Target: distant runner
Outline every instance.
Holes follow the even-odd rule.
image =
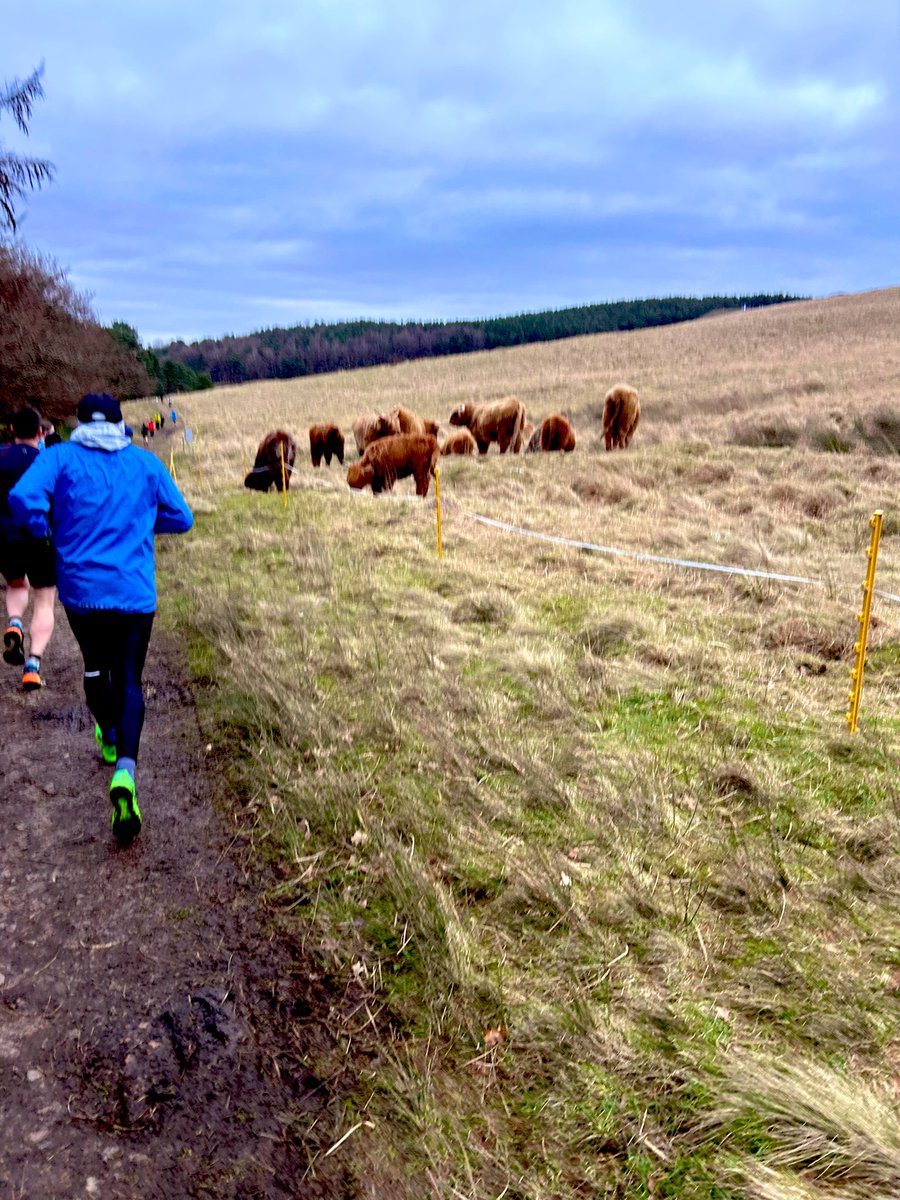
[[[9,493],[11,514],[36,537],[45,537],[51,527],[56,556],[60,598],[84,659],[84,692],[95,721],[95,736],[105,762],[116,763],[110,786],[113,834],[122,846],[129,844],[140,831],[142,819],[136,796],[135,773],[145,709],[142,688],[142,674],[156,608],[154,533],[186,533],[194,518],[160,459],[135,448],[126,436],[119,403],[107,394],[88,394],[78,404],[79,423],[68,442],[43,455]]]
[[[54,628],[54,609],[56,574],[54,554],[46,536],[31,536],[15,524],[8,503],[9,492],[39,457],[42,432],[41,418],[34,408],[22,407],[10,419],[15,442],[0,447],[0,572],[7,581],[6,599],[7,621],[4,636],[3,659],[11,665],[23,665],[22,686],[27,692],[42,687],[41,662]],[[30,589],[33,601],[28,658],[24,651],[25,636],[24,619],[28,604]]]

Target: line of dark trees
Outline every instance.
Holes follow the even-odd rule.
[[[155,350],[162,365],[172,362],[209,376],[215,384],[232,384],[253,380],[294,377],[423,358],[473,352],[597,333],[637,329],[695,319],[712,311],[789,302],[801,297],[780,294],[744,296],[670,297],[599,304],[507,317],[463,322],[399,323],[366,320],[268,329],[248,335],[209,339],[189,344],[179,341]]]
[[[155,352],[142,346],[136,330],[125,322],[114,322],[108,331],[118,344],[124,348],[144,369],[150,382],[149,391],[132,394],[129,398],[152,393],[160,397],[168,394],[203,390],[213,386],[210,376],[206,373],[194,371],[189,367],[174,360],[161,361]]]

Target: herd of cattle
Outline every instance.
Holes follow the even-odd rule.
[[[575,432],[567,418],[559,413],[546,417],[536,426],[528,421],[523,403],[514,397],[489,403],[459,405],[449,417],[450,430],[444,433],[436,421],[429,420],[399,405],[384,414],[369,413],[353,422],[352,432],[360,458],[348,467],[347,482],[352,489],[371,487],[374,494],[390,490],[397,480],[412,476],[418,496],[426,496],[440,455],[486,453],[493,442],[502,453],[574,451],[576,444]],[[253,469],[245,476],[245,487],[266,492],[273,485],[280,491],[288,486],[298,450],[292,435],[279,429],[267,435],[260,444]],[[627,448],[640,418],[640,398],[633,388],[620,384],[610,389],[604,400],[602,428],[607,451]],[[345,443],[343,432],[334,424],[317,424],[308,429],[312,467],[331,464],[333,457],[343,466]]]

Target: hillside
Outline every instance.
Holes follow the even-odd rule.
[[[242,800],[233,815],[254,859],[275,870],[265,897],[272,927],[314,957],[336,1000],[335,1029],[358,1081],[352,1101],[324,1137],[318,1114],[288,1113],[291,1137],[331,1144],[363,1197],[549,1200],[589,1196],[691,1200],[888,1200],[900,1193],[900,980],[897,847],[900,765],[900,604],[877,600],[859,734],[849,737],[844,721],[871,512],[885,510],[878,588],[900,595],[900,289],[721,315],[705,321],[188,395],[178,409],[196,434],[196,454],[174,460],[199,522],[190,540],[162,548],[161,615],[188,648],[211,754]],[[314,472],[303,454],[287,503],[241,489],[244,465],[264,432],[331,419],[348,429],[355,415],[399,403],[443,419],[459,401],[518,394],[532,417],[569,412],[580,440],[574,454],[442,461],[445,558],[436,558],[433,501],[350,494],[339,467]],[[584,543],[809,578],[809,585],[705,572],[581,549],[488,528],[472,514]],[[641,390],[644,415],[630,450],[607,456],[598,431],[601,397],[619,379]],[[337,1064],[309,1061],[323,1079]]]
[[[556,340],[586,334],[651,327],[695,319],[713,312],[784,303],[798,298],[784,295],[677,297],[608,303],[475,321],[453,322],[398,322],[364,320],[269,329],[243,336],[231,336],[192,343],[177,342],[158,350],[163,369],[198,372],[220,384],[300,376]]]

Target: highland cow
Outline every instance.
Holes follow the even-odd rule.
[[[281,430],[277,430],[266,435],[259,446],[253,468],[245,477],[244,486],[250,489],[267,492],[273,484],[280,493],[283,489],[282,482],[284,478],[284,490],[289,490],[293,465],[296,457],[296,443],[291,435]],[[283,451],[284,472],[282,475],[282,449]]]
[[[350,488],[359,489],[370,486],[374,494],[390,491],[397,480],[411,476],[415,479],[416,495],[424,497],[428,494],[430,478],[434,473],[438,457],[438,445],[435,436],[416,434],[398,434],[378,439],[370,444],[360,460],[348,468],[347,481]]]
[[[606,451],[627,448],[640,419],[640,399],[635,389],[623,384],[619,384],[610,389],[605,398],[602,422]]]
[[[385,413],[386,419],[396,426],[397,432],[404,434],[416,434],[421,435],[426,432],[423,418],[411,410],[400,405],[396,405]]]
[[[439,431],[439,423],[433,420],[427,419],[407,408],[398,405],[389,410],[385,415],[387,420],[396,427],[396,432],[408,434],[430,434],[436,437]]]
[[[521,451],[522,431],[525,420],[525,407],[515,396],[504,400],[480,405],[469,403],[461,405],[454,410],[449,419],[451,425],[469,427],[474,437],[480,454],[486,454],[491,442],[496,442],[501,454],[511,447],[514,454]]]
[[[345,443],[343,434],[337,426],[329,424],[311,426],[309,430],[310,453],[313,468],[318,468],[323,458],[329,467],[334,456],[342,466],[344,459],[344,447]]]
[[[574,450],[576,445],[576,439],[574,431],[567,418],[559,414],[555,414],[545,418],[533,433],[527,447],[528,451],[556,452],[554,451],[570,452]]]
[[[384,414],[370,413],[356,419],[353,423],[352,429],[358,452],[361,456],[369,444],[380,438],[400,433],[399,424]]]
[[[476,452],[476,441],[469,428],[458,428],[449,433],[441,449],[441,455],[470,455]]]

